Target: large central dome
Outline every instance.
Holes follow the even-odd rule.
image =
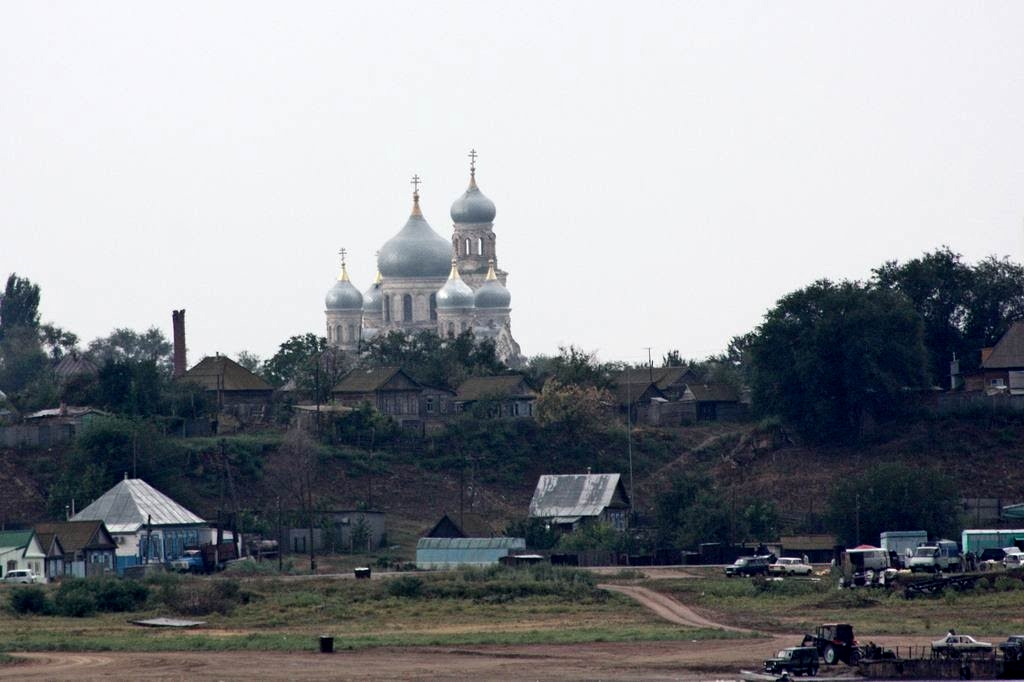
[[[378,270],[383,277],[443,277],[448,274],[452,253],[451,243],[432,229],[422,215],[418,201],[418,194],[414,194],[414,204],[412,213],[400,232],[385,243],[378,255]]]

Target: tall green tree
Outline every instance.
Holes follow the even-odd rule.
[[[659,544],[681,547],[694,547],[703,542],[719,542],[729,544],[742,540],[746,534],[743,517],[740,511],[733,509],[727,495],[709,475],[692,470],[674,475],[669,486],[655,497],[655,510],[659,531]]]
[[[38,308],[40,301],[40,290],[38,286],[26,278],[19,277],[16,273],[12,273],[7,280],[3,295],[0,299],[0,340],[10,330],[16,328],[25,328],[34,329],[38,328],[40,321]]]
[[[263,366],[262,375],[272,384],[280,386],[290,381],[294,381],[296,388],[311,398],[326,401],[332,388],[351,367],[353,361],[346,353],[329,345],[326,338],[310,333],[291,337],[280,345],[277,353],[266,361]]]
[[[890,261],[873,271],[873,281],[880,287],[898,292],[907,298],[923,322],[924,342],[929,354],[928,365],[931,381],[938,385],[946,385],[950,362],[956,355],[963,370],[977,369],[980,361],[980,349],[995,344],[1013,321],[1024,317],[1024,267],[1005,258],[989,257],[974,265],[965,263],[962,256],[945,247],[904,262]]]
[[[401,366],[419,381],[432,386],[455,389],[469,376],[490,376],[502,373],[507,369],[497,356],[495,345],[490,339],[477,340],[470,329],[453,338],[443,338],[428,330],[410,335],[395,331],[380,336],[367,343],[361,364],[365,366]]]
[[[109,362],[153,362],[161,373],[169,375],[172,367],[172,354],[173,346],[160,329],[156,327],[151,327],[144,332],[140,333],[128,328],[117,328],[108,336],[95,339],[90,343],[86,355],[99,366]]]
[[[881,532],[897,530],[926,530],[931,537],[952,538],[960,531],[959,495],[954,481],[947,476],[926,466],[913,466],[894,462],[880,465],[858,475],[839,478],[827,502],[826,523],[842,542],[849,546],[864,543],[877,544]]]
[[[805,438],[815,441],[851,441],[859,437],[865,416],[881,419],[898,413],[906,401],[907,390],[926,386],[925,356],[920,319],[904,297],[887,289],[847,281],[836,283],[824,279],[782,298],[755,331],[749,349],[754,407],[762,414],[776,414],[798,429]]]

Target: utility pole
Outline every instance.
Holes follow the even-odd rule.
[[[278,547],[278,566],[279,574],[283,572],[283,539],[282,516],[282,511],[281,498],[278,496],[276,500],[277,511]]]
[[[648,358],[649,378],[651,383],[653,383],[653,363],[651,355],[652,347],[645,347],[648,353]]]
[[[631,427],[632,401],[630,375],[628,371],[626,375],[627,389],[627,445],[629,473],[629,491],[634,519],[635,517],[637,508],[633,476],[633,468],[632,445]]]

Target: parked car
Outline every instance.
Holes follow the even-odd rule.
[[[32,584],[38,582],[38,577],[31,569],[15,569],[7,572],[7,573],[3,578],[3,582],[8,583]]]
[[[806,674],[813,676],[817,675],[819,667],[819,658],[817,649],[813,647],[790,647],[785,649],[778,651],[775,657],[765,660],[763,666],[764,672],[779,675],[787,672],[794,675],[801,675]]]
[[[1024,635],[1010,635],[1006,641],[999,644],[998,647],[1001,650],[1006,661],[1019,661],[1024,660]]]
[[[1004,555],[1002,562],[1003,567],[1008,570],[1017,569],[1024,567],[1024,553],[1016,547],[1008,547],[1003,549]]]
[[[813,571],[812,567],[799,558],[787,557],[780,557],[777,561],[769,566],[769,572],[778,575],[810,575]]]
[[[764,575],[768,573],[769,566],[771,562],[769,556],[753,556],[751,557],[740,557],[732,564],[724,568],[725,575],[730,577],[735,576],[743,576]]]
[[[948,634],[941,639],[932,642],[932,650],[937,653],[952,657],[958,656],[962,654],[979,653],[987,653],[993,651],[993,644],[977,640],[970,636],[964,635]]]

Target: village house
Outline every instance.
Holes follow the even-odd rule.
[[[18,530],[16,531],[0,531],[0,577],[5,576],[9,571],[27,569],[33,571],[41,580],[45,580],[45,563],[46,555],[35,532],[31,530]]]
[[[439,521],[423,536],[430,538],[489,538],[497,535],[488,522],[479,513],[464,512],[455,514],[444,513]]]
[[[62,574],[77,577],[87,577],[114,573],[116,569],[116,556],[117,544],[102,520],[86,520],[36,524],[35,529],[40,538],[53,536],[58,541],[63,551]]]
[[[538,395],[527,383],[521,374],[481,377],[472,377],[466,380],[459,386],[455,398],[456,411],[463,412],[474,410],[474,406],[483,406],[485,414],[479,415],[494,418],[532,417],[534,405]]]
[[[686,389],[680,401],[685,408],[684,418],[690,421],[726,421],[742,419],[746,414],[745,406],[741,402],[739,392],[733,387],[727,384],[719,383],[692,383],[687,385]]]
[[[587,474],[569,475],[541,475],[529,506],[529,517],[543,520],[553,527],[566,531],[572,531],[587,523],[602,522],[610,525],[617,530],[624,531],[628,526],[631,507],[630,498],[622,484],[620,474]]]
[[[73,517],[71,521],[102,521],[116,545],[116,568],[119,575],[125,568],[142,563],[161,563],[178,558],[186,548],[195,547],[211,541],[214,532],[204,520],[140,479],[125,478]]]
[[[32,447],[43,448],[62,443],[71,442],[94,418],[108,416],[107,412],[88,406],[69,406],[62,403],[59,407],[44,409],[24,415],[20,424],[0,427],[0,447]]]
[[[265,421],[273,393],[273,387],[260,377],[226,356],[218,355],[206,357],[176,380],[185,383],[191,383],[200,386],[214,399],[219,413],[230,416],[243,424]],[[219,424],[218,432],[224,432],[224,426]]]
[[[454,412],[453,392],[443,389],[428,387],[415,380],[400,367],[391,366],[366,369],[356,368],[345,375],[332,390],[332,397],[343,406],[356,407],[364,403],[369,404],[382,414],[391,418],[403,428],[419,432],[440,426],[446,418]]]
[[[1015,321],[994,346],[981,350],[981,364],[979,370],[966,375],[964,388],[968,391],[982,391],[992,395],[1024,395],[1024,321]]]
[[[54,580],[64,575],[64,560],[65,552],[61,544],[59,539],[55,533],[44,533],[36,529],[36,535],[41,548],[45,555],[44,562],[44,575],[47,582]]]

